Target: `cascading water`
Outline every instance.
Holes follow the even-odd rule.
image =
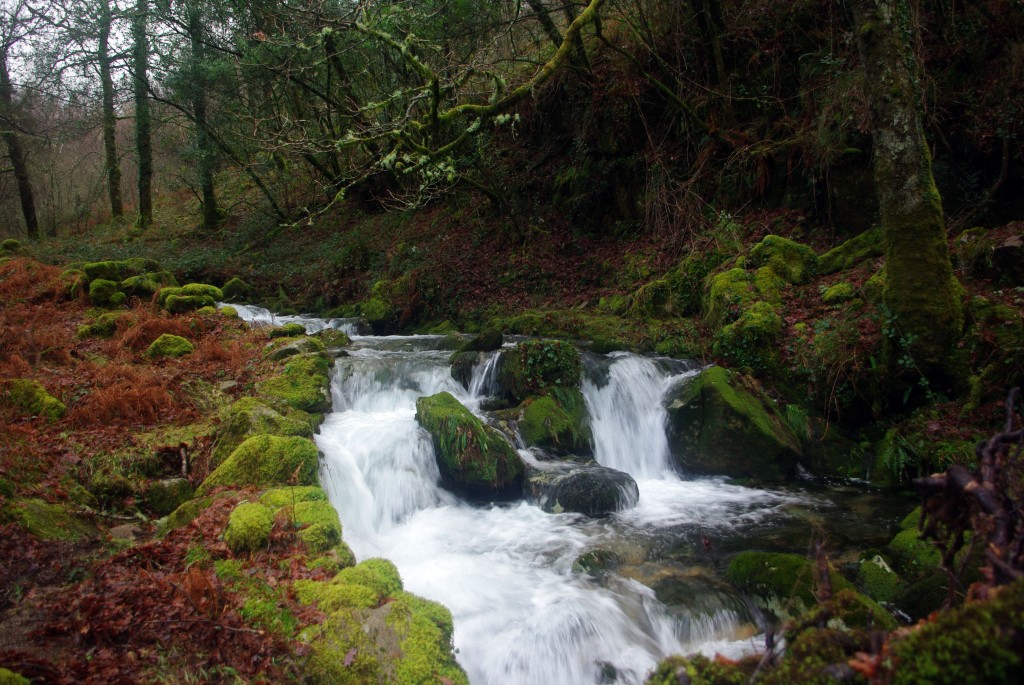
[[[685,374],[683,369],[664,369],[651,360],[623,353],[596,363],[583,388],[594,431],[597,458],[602,464],[631,473],[642,489],[638,507],[601,521],[572,514],[548,514],[528,503],[483,507],[469,505],[441,488],[430,439],[415,421],[415,399],[447,390],[478,415],[484,394],[494,391],[495,357],[489,356],[476,367],[469,392],[451,378],[447,352],[436,350],[437,337],[357,337],[347,356],[337,359],[333,382],[334,407],[316,439],[326,458],[321,478],[343,522],[346,540],[359,559],[382,555],[397,564],[408,590],[443,603],[453,611],[458,657],[474,685],[568,683],[640,683],[661,657],[700,650],[736,653],[754,648],[751,615],[737,598],[709,586],[698,601],[666,606],[651,588],[625,575],[606,574],[599,579],[572,570],[580,554],[596,548],[619,549],[641,577],[648,562],[646,546],[654,545],[664,526],[730,526],[739,518],[770,515],[790,497],[709,480],[688,482],[676,478],[669,465],[661,395]]]

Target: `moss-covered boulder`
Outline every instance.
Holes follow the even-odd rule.
[[[90,282],[89,287],[89,297],[91,302],[98,307],[115,307],[123,305],[126,300],[126,295],[120,291],[119,283],[117,282],[104,279],[95,279]]]
[[[522,342],[513,349],[503,352],[499,372],[499,382],[504,392],[517,401],[521,401],[532,395],[540,395],[558,388],[577,388],[580,382],[582,367],[578,352],[570,343],[554,340],[534,340]]]
[[[30,533],[40,538],[50,540],[78,540],[95,534],[95,529],[85,521],[71,514],[61,505],[48,503],[40,498],[15,500],[9,504],[5,513]]]
[[[158,290],[155,296],[157,304],[170,313],[182,313],[199,309],[203,307],[214,306],[216,302],[223,299],[223,295],[220,289],[212,285],[195,283],[191,283],[180,287],[165,287]]]
[[[802,284],[807,282],[817,273],[818,257],[810,247],[777,235],[768,235],[759,243],[753,247],[750,253],[750,264],[755,267],[767,266],[789,283],[796,284]]]
[[[331,409],[331,399],[329,388],[330,381],[328,374],[330,364],[329,357],[319,354],[293,356],[287,360],[280,375],[259,382],[256,387],[257,392],[261,395],[280,400],[295,409],[315,414],[323,414]]]
[[[248,284],[239,278],[233,277],[226,282],[221,288],[223,301],[238,302],[243,300],[251,294],[252,289]]]
[[[31,681],[27,678],[17,673],[4,668],[0,667],[0,685],[31,685]],[[6,242],[18,242],[16,241],[3,241]]]
[[[310,499],[281,507],[276,514],[277,518],[296,530],[298,536],[309,551],[316,552],[327,551],[342,542],[342,526],[337,512],[326,499]]]
[[[13,408],[23,415],[43,417],[51,421],[55,421],[63,417],[67,411],[66,406],[56,398],[49,394],[41,383],[27,379],[13,379],[5,381],[0,381],[0,402]]]
[[[841,282],[827,288],[822,294],[822,301],[826,304],[839,304],[851,300],[856,294],[856,290],[852,284],[845,282]]]
[[[320,331],[317,336],[324,346],[331,349],[347,347],[352,343],[351,338],[343,331],[333,328],[325,328]]]
[[[416,420],[433,438],[435,455],[441,474],[448,486],[467,494],[501,495],[517,493],[521,488],[524,472],[522,461],[510,444],[494,429],[485,425],[450,394],[446,392],[417,400]]]
[[[247,438],[257,435],[274,435],[282,437],[296,436],[310,438],[313,434],[313,428],[309,421],[283,415],[265,403],[254,397],[244,397],[220,411],[221,422],[214,437],[214,446],[211,458],[211,468],[216,468]]]
[[[266,330],[268,337],[272,339],[281,338],[288,338],[306,335],[306,327],[299,323],[294,322],[272,327]]]
[[[152,359],[166,357],[176,358],[188,355],[194,351],[194,347],[190,341],[180,336],[164,333],[151,343],[145,354],[148,357]]]
[[[504,337],[501,331],[495,328],[487,328],[479,333],[471,339],[461,344],[456,348],[456,352],[487,352],[501,349],[504,341]]]
[[[184,503],[192,499],[195,491],[188,479],[179,477],[153,481],[147,484],[143,493],[143,506],[147,511],[156,516],[160,517],[169,515]]]
[[[317,485],[309,486],[291,486],[269,489],[260,496],[260,503],[275,510],[305,502],[328,501],[327,495],[323,488]]]
[[[320,339],[303,335],[303,337],[293,339],[287,338],[282,340],[278,340],[276,345],[272,348],[269,354],[269,358],[275,361],[280,361],[289,357],[306,354],[326,354],[326,347]]]
[[[718,327],[734,320],[758,298],[752,275],[744,269],[738,267],[713,275],[709,280],[709,287],[704,306],[705,319],[712,327]]]
[[[231,514],[226,528],[224,532],[224,543],[236,554],[255,551],[266,546],[269,540],[274,521],[274,514],[269,508],[257,503],[244,502],[235,507]]]
[[[120,282],[120,288],[128,297],[136,297],[149,300],[156,293],[163,288],[169,288],[178,287],[178,282],[172,273],[164,271],[159,271],[128,277]]]
[[[0,245],[0,257],[6,257],[10,258],[17,257],[31,257],[31,251],[19,241],[15,239],[4,239]]]
[[[712,367],[686,382],[672,393],[667,403],[670,446],[680,468],[689,473],[721,475],[771,482],[784,480],[794,472],[801,453],[800,442],[774,405],[750,379],[718,367]]]
[[[311,440],[300,437],[284,437],[261,435],[247,439],[218,467],[210,474],[196,493],[202,496],[221,486],[234,486],[288,484],[294,479],[298,485],[315,485],[319,458],[317,447]]]
[[[713,335],[712,350],[716,357],[727,361],[739,367],[745,367],[755,371],[761,371],[773,368],[776,354],[775,343],[778,339],[782,329],[782,318],[768,302],[758,300],[745,309],[733,322],[722,327]]]
[[[581,392],[576,388],[557,388],[548,395],[528,399],[523,405],[519,421],[520,435],[527,446],[540,447],[554,454],[592,455],[593,451],[592,437],[585,402]]]
[[[161,270],[159,263],[150,259],[136,258],[125,260],[116,260],[86,263],[80,267],[90,282],[99,279],[111,281],[118,283],[128,277]]]
[[[815,562],[798,555],[750,551],[741,553],[732,559],[727,570],[727,578],[739,588],[753,596],[759,605],[783,619],[791,619],[805,613],[817,604],[816,591]],[[834,571],[829,571],[833,593],[844,593],[854,604],[853,610],[845,612],[843,619],[848,627],[863,627],[868,625],[892,629],[896,627],[896,622],[888,612],[873,600],[855,590],[850,582]]]
[[[888,561],[877,553],[862,558],[859,563],[856,582],[868,596],[877,601],[888,603],[893,602],[903,589],[904,583],[900,576],[894,571]]]
[[[96,317],[91,323],[82,325],[77,328],[76,334],[78,338],[98,337],[99,338],[109,338],[113,336],[117,329],[117,323],[122,317],[122,312],[106,312]]]
[[[818,273],[826,275],[851,268],[868,258],[881,256],[883,252],[882,241],[882,227],[878,226],[863,232],[820,256],[818,260]]]

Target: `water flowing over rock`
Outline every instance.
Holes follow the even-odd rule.
[[[639,491],[635,480],[628,474],[595,464],[569,465],[559,465],[535,471],[527,480],[527,491],[531,499],[547,513],[578,513],[590,516],[603,516],[635,506],[639,498]]]

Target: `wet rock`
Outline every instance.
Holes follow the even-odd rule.
[[[528,477],[526,489],[529,497],[543,510],[550,513],[579,513],[591,516],[603,516],[635,506],[639,497],[638,485],[629,474],[595,464],[577,464],[555,463],[536,471]]]

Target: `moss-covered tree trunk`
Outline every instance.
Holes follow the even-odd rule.
[[[39,235],[38,222],[35,207],[35,201],[24,150],[15,127],[11,122],[14,120],[13,111],[13,88],[7,61],[6,49],[0,56],[0,114],[0,134],[5,142],[18,189],[20,202],[26,227],[26,232],[29,239],[36,239]]]
[[[203,228],[208,231],[216,230],[219,222],[217,202],[214,184],[214,170],[216,155],[215,146],[210,134],[207,110],[207,79],[204,71],[206,52],[204,18],[199,8],[192,8],[189,15],[188,32],[192,50],[192,75],[191,92],[198,158],[198,171],[203,217]]]
[[[102,97],[102,125],[105,160],[105,171],[107,176],[108,192],[112,216],[116,218],[122,216],[123,208],[120,184],[122,179],[116,143],[117,118],[114,107],[114,99],[115,93],[111,68],[113,59],[110,52],[110,39],[113,17],[109,0],[103,0],[100,6],[97,59],[100,73]]]
[[[147,0],[138,0],[132,22],[133,50],[135,125],[135,142],[137,158],[138,218],[139,227],[145,229],[152,221],[152,183],[153,169],[151,127],[151,119],[148,84],[149,45],[147,31],[149,7]]]
[[[887,369],[892,376],[907,379],[920,373],[926,380],[944,382],[954,378],[949,357],[961,332],[963,317],[958,285],[954,279],[946,245],[946,233],[940,197],[932,173],[930,156],[923,133],[921,95],[918,69],[912,46],[914,39],[907,0],[851,0],[864,73],[864,87],[870,106],[875,184],[882,217],[886,283],[883,299],[893,321],[887,343]]]

